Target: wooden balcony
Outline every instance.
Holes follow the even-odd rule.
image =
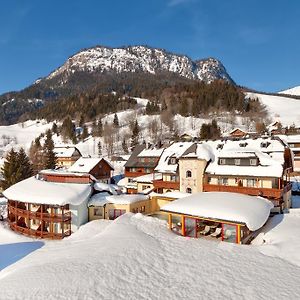
[[[11,229],[22,234],[37,238],[57,239],[61,239],[63,238],[71,235],[71,231],[69,230],[68,230],[63,233],[58,233],[43,231],[26,228],[19,226],[15,223],[9,222],[9,225]]]
[[[66,222],[71,220],[71,213],[72,212],[68,211],[63,214],[55,214],[47,213],[35,212],[14,207],[15,206],[8,206],[9,212],[9,213],[18,216],[31,219],[36,219],[45,221],[50,222],[50,221],[56,223],[62,222]]]
[[[212,192],[216,191],[221,192],[228,192],[245,194],[255,196],[260,196],[268,198],[276,199],[280,199],[282,197],[283,193],[291,189],[291,184],[288,184],[284,189],[268,188],[262,188],[234,186],[228,186],[208,184],[204,184],[203,187],[203,191],[206,192]]]
[[[155,180],[153,181],[154,189],[168,189],[179,190],[180,188],[180,182],[171,181]]]

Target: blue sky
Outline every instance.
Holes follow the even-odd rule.
[[[194,59],[213,56],[221,60],[232,77],[238,84],[264,91],[276,91],[295,86],[300,84],[299,72],[300,68],[300,1],[258,0],[245,1],[235,0],[132,0],[125,1],[78,0],[11,0],[1,2],[0,19],[0,93],[24,88],[39,77],[45,76],[62,64],[67,58],[81,49],[97,45],[115,46],[143,44],[166,49],[173,52],[187,55]]]

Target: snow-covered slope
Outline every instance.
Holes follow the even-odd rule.
[[[261,247],[272,247],[272,245],[260,246],[238,245],[201,239],[182,238],[168,230],[165,222],[153,218],[140,215],[126,214],[114,221],[96,221],[88,223],[72,236],[62,241],[51,242],[0,272],[1,299],[165,299],[243,299],[299,299],[300,287],[298,283],[300,275],[300,268],[279,258],[266,256],[259,251]],[[285,242],[292,245],[292,239]],[[295,249],[295,253],[299,253],[299,249]]]
[[[279,94],[284,94],[293,95],[300,96],[300,86],[297,86],[286,90],[280,91]]]
[[[247,93],[246,96],[253,98],[258,98],[266,107],[273,122],[274,120],[280,121],[284,125],[300,124],[300,100],[282,96],[278,95],[279,96],[268,95],[256,93]]]
[[[233,81],[227,73],[225,68],[219,60],[212,58],[194,61],[187,56],[174,54],[161,49],[152,48],[144,46],[135,46],[129,47],[113,48],[98,46],[81,51],[68,59],[65,64],[50,74],[46,79],[51,79],[59,75],[63,76],[62,82],[66,82],[70,75],[78,71],[94,72],[95,71],[102,73],[106,71],[114,71],[118,73],[125,72],[145,72],[154,74],[160,71],[165,71],[172,72],[191,79],[199,79],[208,82],[218,79],[224,79],[231,82]]]

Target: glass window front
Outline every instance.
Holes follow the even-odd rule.
[[[237,239],[237,226],[235,225],[226,224],[222,224],[222,240],[228,242],[232,243],[236,243]]]

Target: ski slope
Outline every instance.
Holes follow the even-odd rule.
[[[293,95],[300,96],[300,86],[297,86],[286,90],[280,91],[279,94],[284,94]]]
[[[246,93],[246,97],[253,98],[258,98],[261,102],[261,103],[265,105],[272,120],[273,121],[280,121],[284,126],[289,125],[296,124],[296,125],[300,123],[300,100],[290,98],[278,95],[278,96],[260,94],[258,93]]]

